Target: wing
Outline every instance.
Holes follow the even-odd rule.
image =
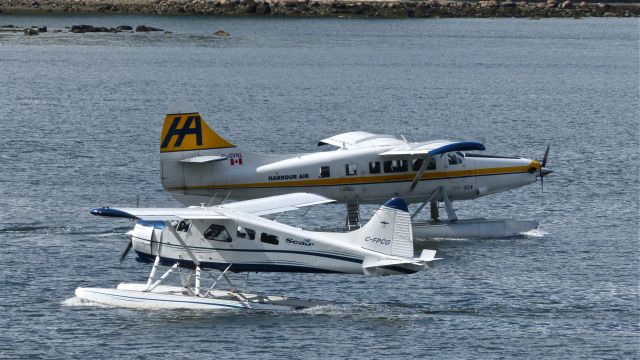
[[[404,142],[391,135],[383,135],[360,131],[355,131],[339,134],[322,140],[317,144],[319,146],[328,144],[347,149],[394,145],[399,145],[404,144]]]
[[[416,156],[421,155],[428,156],[432,156],[449,152],[477,150],[485,150],[485,147],[482,143],[470,141],[463,141],[457,142],[445,140],[428,141],[430,142],[405,144],[404,145],[384,152],[379,155],[384,156],[392,156],[405,155]]]
[[[230,203],[218,206],[223,212],[226,209],[244,212],[259,216],[264,215],[288,211],[297,210],[303,207],[335,202],[336,201],[319,195],[308,193],[293,193],[289,194],[268,197]]]
[[[91,214],[98,216],[137,219],[150,221],[163,220],[210,219],[230,219],[231,217],[224,214],[225,210],[232,210],[259,216],[281,212],[295,210],[305,207],[321,204],[334,202],[336,201],[319,195],[307,193],[292,193],[287,194],[237,202],[210,207],[168,208],[118,208],[104,207],[91,210]]]
[[[99,216],[125,218],[152,221],[162,220],[167,221],[174,220],[197,219],[228,219],[229,217],[215,211],[210,210],[211,208],[196,207],[182,208],[119,208],[103,207],[91,210],[91,214]]]

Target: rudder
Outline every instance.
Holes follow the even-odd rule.
[[[375,213],[368,223],[361,230],[361,246],[362,248],[388,255],[406,258],[413,258],[414,254],[413,247],[413,237],[410,217],[407,206],[403,199],[395,197],[388,201],[378,210]]]

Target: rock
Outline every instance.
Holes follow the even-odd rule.
[[[597,3],[598,8],[605,10],[605,11],[609,9],[610,8],[609,4],[598,3],[598,5]]]
[[[37,29],[31,28],[25,28],[24,30],[24,34],[27,35],[31,36],[34,35],[39,35],[39,33]]]
[[[45,26],[41,27],[38,27],[37,29],[39,33],[42,33],[47,32],[48,28]]]
[[[488,0],[490,1],[480,1],[479,3],[481,8],[497,8],[498,6],[498,5],[497,1],[493,0]]]
[[[165,31],[162,29],[156,28],[144,25],[139,25],[141,26],[137,26],[135,29],[136,32],[146,32],[161,31]]]
[[[583,1],[579,3],[578,8],[588,8],[588,6],[587,2]]]
[[[97,32],[111,32],[115,30],[115,29],[103,27],[95,27],[91,25],[73,25],[70,30],[72,33],[76,33]]]
[[[134,29],[131,26],[127,25],[121,25],[116,27],[116,30],[121,31],[131,31]]]
[[[436,7],[438,6],[438,2],[435,0],[428,0],[424,3],[429,7]]]
[[[562,2],[560,6],[561,9],[569,9],[573,7],[573,6],[570,0],[565,0],[567,1]]]
[[[214,35],[220,37],[229,37],[230,35],[229,33],[223,30],[219,30],[215,32]]]
[[[508,8],[512,8],[516,6],[515,2],[512,0],[508,0],[504,1],[500,4],[502,8],[503,7]]]
[[[547,0],[547,5],[554,5],[554,7],[557,3],[556,0]]]

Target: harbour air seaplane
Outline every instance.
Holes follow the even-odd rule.
[[[514,235],[538,228],[538,222],[504,219],[478,219],[458,220],[452,201],[472,199],[512,189],[535,182],[552,172],[546,165],[549,146],[541,161],[526,158],[485,155],[471,152],[486,149],[481,142],[438,140],[414,143],[388,135],[380,135],[362,131],[342,133],[319,141],[318,146],[333,145],[336,150],[290,155],[273,155],[253,153],[240,148],[216,133],[188,103],[180,100],[170,108],[164,120],[160,145],[161,181],[164,189],[185,205],[220,203],[227,200],[242,200],[300,191],[322,195],[347,205],[346,228],[359,227],[359,204],[379,203],[394,196],[400,196],[408,202],[421,204],[410,217],[415,221],[414,234],[419,238],[442,237],[489,237]],[[430,219],[420,223],[418,215],[426,205],[430,205]],[[448,220],[441,220],[439,213],[441,203],[446,211]]]
[[[367,224],[354,231],[339,233],[310,231],[269,220],[263,216],[334,201],[321,196],[307,193],[288,194],[211,206],[194,206],[187,208],[98,208],[91,211],[95,216],[135,219],[130,241],[123,257],[133,248],[140,261],[154,264],[146,283],[122,283],[114,289],[102,288],[77,288],[75,292],[79,298],[107,305],[132,308],[244,309],[285,310],[315,306],[323,303],[299,299],[243,293],[235,286],[228,276],[229,272],[291,272],[361,274],[379,276],[415,273],[434,264],[436,251],[424,249],[417,258],[414,251],[410,217],[406,203],[400,198],[393,198],[380,207]],[[181,285],[163,285],[164,281],[173,273],[180,275]],[[227,290],[216,289],[215,286],[224,280],[228,286]],[[160,267],[169,269],[160,276],[157,271]],[[205,286],[205,279],[210,278],[213,285]],[[215,280],[209,274],[219,274]]]

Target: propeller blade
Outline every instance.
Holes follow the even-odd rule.
[[[119,260],[121,262],[123,261],[130,251],[132,247],[132,240],[130,240],[127,245],[127,246],[121,256]]]
[[[545,151],[541,164],[541,167],[545,167],[547,161],[550,148],[550,144],[548,144]]]
[[[541,185],[541,192],[544,192],[544,176],[552,172],[551,170],[545,169],[545,171],[543,171],[546,165],[550,148],[550,144],[548,144],[544,153],[543,159],[542,160],[540,164],[540,169],[539,174]]]

